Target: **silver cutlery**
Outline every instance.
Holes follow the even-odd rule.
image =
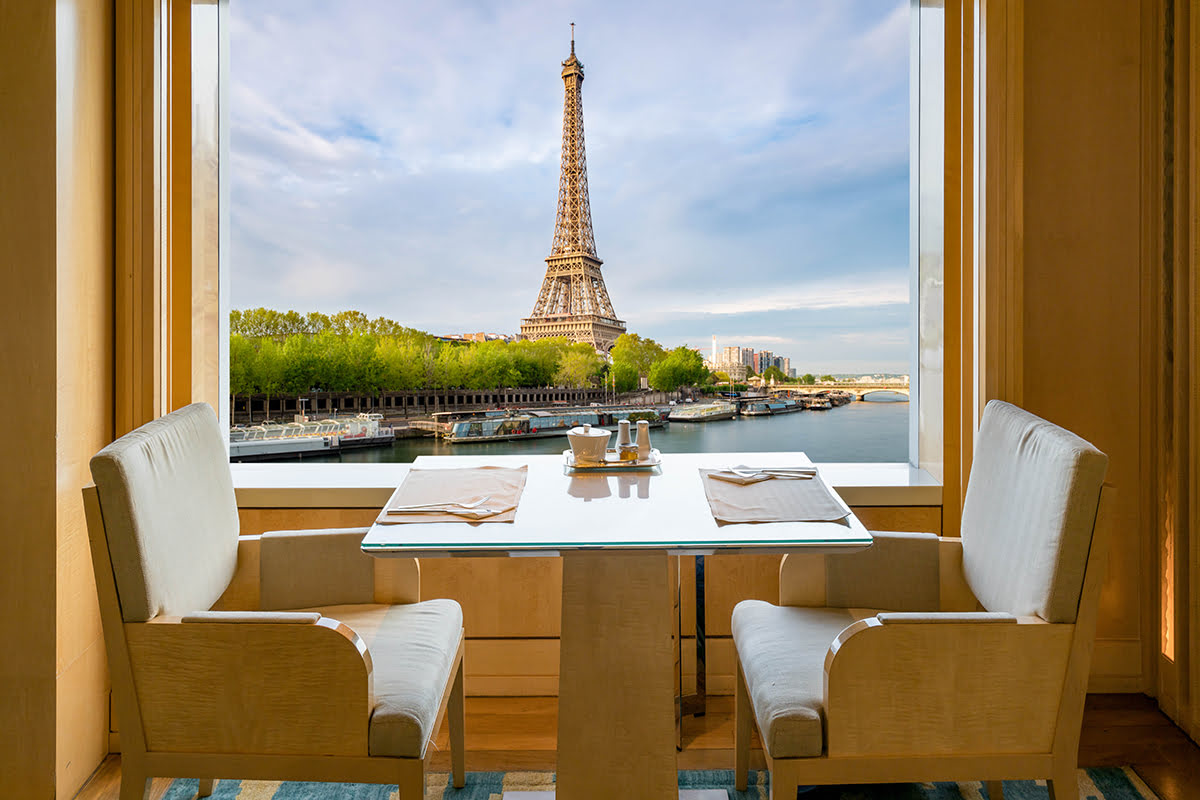
[[[490,499],[490,496],[482,496],[472,500],[460,502],[452,501],[437,503],[414,504],[391,506],[387,508],[388,513],[403,513],[437,511],[451,511],[455,509],[468,510],[477,509]]]
[[[814,468],[803,467],[793,468],[767,468],[755,469],[743,466],[729,467],[726,471],[743,478],[752,478],[763,476],[784,479],[810,479],[815,476],[818,471]]]

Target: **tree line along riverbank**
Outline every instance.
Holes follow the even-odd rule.
[[[269,408],[272,397],[333,393],[363,396],[409,392],[475,392],[554,387],[561,389],[627,392],[636,390],[644,379],[652,389],[668,392],[713,382],[698,353],[684,346],[668,350],[652,340],[633,334],[622,334],[611,352],[611,364],[590,346],[561,339],[510,342],[502,340],[475,342],[448,341],[382,317],[374,319],[354,310],[330,315],[258,308],[230,312],[230,391],[236,408],[238,397],[263,396]]]

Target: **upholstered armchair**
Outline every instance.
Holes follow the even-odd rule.
[[[209,795],[218,778],[332,781],[398,784],[400,800],[422,799],[425,759],[443,716],[449,715],[454,786],[463,786],[463,636],[461,608],[452,600],[419,601],[419,571],[414,559],[373,560],[358,549],[365,530],[282,532],[239,538],[239,521],[222,434],[212,408],[198,403],[151,422],[106,447],[90,461],[94,485],[83,490],[122,753],[121,800],[146,797],[150,777],[199,777],[201,796]]]
[[[873,547],[856,554],[787,556],[780,569],[781,605],[746,600],[734,608],[732,630],[738,662],[735,739],[737,785],[745,788],[752,723],[757,725],[771,775],[771,798],[795,800],[797,785],[962,780],[986,781],[991,800],[1000,800],[1002,779],[1048,779],[1052,800],[1077,800],[1077,752],[1106,546],[1103,525],[1095,525],[1108,458],[1081,438],[1009,404],[992,401],[983,414],[962,517],[961,539],[917,533],[876,533]]]

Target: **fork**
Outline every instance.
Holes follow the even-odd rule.
[[[791,469],[779,468],[773,468],[754,469],[743,467],[730,467],[727,471],[744,478],[751,478],[761,476],[766,476],[783,479],[809,479],[815,476],[816,472],[815,468],[795,468]]]
[[[387,510],[391,512],[415,511],[449,509],[459,509],[468,510],[477,508],[489,500],[491,496],[481,496],[470,502],[459,502],[451,501],[440,503],[433,503],[389,506]]]

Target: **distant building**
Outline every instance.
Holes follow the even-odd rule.
[[[498,341],[510,342],[515,341],[517,337],[512,335],[495,333],[476,332],[477,333],[450,334],[435,336],[439,341],[464,343],[465,342],[475,342]]]

